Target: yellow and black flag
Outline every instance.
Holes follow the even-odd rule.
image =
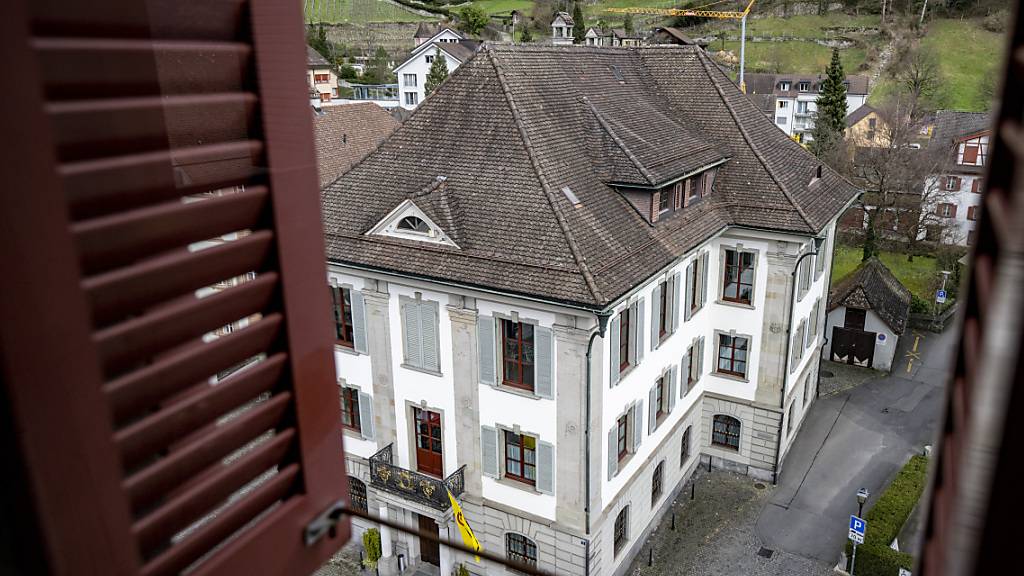
[[[478,552],[483,549],[464,516],[460,506],[448,490],[448,494],[452,507],[454,517],[458,525],[464,544],[468,547]],[[479,556],[475,557],[476,562],[480,562]]]

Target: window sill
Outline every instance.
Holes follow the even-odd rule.
[[[625,369],[626,370],[621,370],[619,373],[617,382],[615,386],[621,385],[621,384],[626,377],[633,372],[637,365],[636,364],[632,364]]]
[[[732,374],[725,373],[719,372],[713,372],[714,375],[721,378],[745,383],[749,383],[749,379],[744,376],[740,376]]]
[[[359,440],[367,440],[362,436],[361,432],[354,429],[342,426],[342,430],[343,436],[348,437]]]
[[[404,363],[400,364],[401,369],[402,368],[438,377],[442,377],[443,375],[440,371],[436,371],[411,365]]]
[[[756,309],[754,305],[740,302],[736,302],[720,299],[715,302],[720,305],[738,308],[752,310]]]
[[[508,385],[502,383],[493,387],[504,392],[531,399],[539,400],[543,398],[528,390]]]
[[[516,488],[530,494],[539,495],[544,494],[535,489],[536,487],[520,481],[508,478],[504,475],[494,479],[499,484]]]
[[[339,351],[350,355],[357,356],[364,355],[353,348],[348,347],[336,343],[334,347],[336,351]]]
[[[712,442],[710,446],[712,448],[726,451],[734,453],[739,453],[739,447],[734,447],[730,445],[725,444],[721,444]]]

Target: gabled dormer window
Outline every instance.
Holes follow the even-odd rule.
[[[374,235],[387,236],[409,240],[423,241],[450,246],[458,248],[457,244],[452,240],[444,230],[428,217],[426,213],[411,200],[405,200],[367,232],[368,235]],[[428,198],[426,206],[430,206]]]

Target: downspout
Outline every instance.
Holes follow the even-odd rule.
[[[817,256],[820,246],[815,246],[816,250],[802,254],[797,260],[791,273],[791,281],[787,289],[787,312],[788,316],[787,321],[784,363],[783,385],[780,394],[780,422],[777,433],[776,452],[773,467],[773,485],[777,484],[778,467],[780,459],[782,438],[785,421],[785,399],[790,370],[790,355],[792,343],[792,329],[795,305],[793,304],[796,288],[796,277],[803,259],[809,256]],[[819,239],[814,238],[815,245]]]
[[[585,446],[584,450],[585,488],[584,492],[585,498],[585,532],[588,537],[590,533],[591,472],[590,464],[591,430],[591,391],[592,371],[591,358],[593,345],[596,338],[605,336],[608,324],[612,315],[612,311],[601,311],[596,313],[598,325],[597,330],[591,333],[588,343],[585,359],[586,364],[585,391],[585,408],[584,431]],[[589,537],[585,542],[586,547],[585,554],[585,569],[584,576],[589,576],[590,562],[590,542]]]

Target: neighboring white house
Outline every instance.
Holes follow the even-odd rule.
[[[338,97],[338,78],[328,61],[312,47],[307,46],[307,82],[311,92],[311,96],[315,96],[322,102],[329,102],[333,99]]]
[[[394,69],[399,82],[399,105],[410,110],[415,109],[424,99],[426,78],[439,50],[445,61],[450,74],[473,55],[480,46],[479,41],[467,39],[457,32],[449,28],[443,28],[428,40],[418,43],[408,58]]]
[[[829,294],[828,315],[825,330],[825,356],[833,361],[885,371],[891,371],[899,336],[906,330],[911,294],[876,257],[872,257],[840,281]]]
[[[574,43],[574,37],[573,33],[574,21],[571,15],[565,12],[557,11],[551,23],[552,37],[552,43],[556,45],[570,45]]]
[[[757,73],[747,73],[745,77],[748,96],[769,108],[763,110],[779,128],[801,143],[812,140],[810,134],[814,127],[814,118],[820,86],[824,79],[823,75],[800,75]],[[869,90],[869,77],[860,75],[846,77],[845,85],[847,92],[847,113],[854,112],[866,102]]]
[[[935,113],[934,123],[926,128],[931,135],[927,148],[949,148],[942,172],[931,177],[925,184],[926,191],[936,187],[945,192],[930,195],[935,199],[923,209],[933,212],[948,224],[927,231],[926,239],[949,244],[968,246],[974,244],[976,223],[982,203],[983,177],[988,156],[991,131],[989,113],[966,112],[951,110],[941,110]]]
[[[497,45],[473,58],[373,153],[323,190],[323,212],[337,345],[335,355],[353,505],[413,527],[459,539],[445,491],[455,494],[484,549],[559,575],[621,576],[699,463],[769,479],[781,470],[789,447],[813,399],[825,318],[824,305],[836,220],[858,191],[761,117],[701,49],[693,46],[643,48],[643,58],[625,58],[617,48],[573,51],[543,45]],[[394,575],[399,553],[411,568],[430,563],[446,576],[461,562],[474,574],[514,574],[502,567],[383,528],[380,574]],[[550,90],[550,78],[561,78],[560,90]],[[474,105],[458,107],[470,93]],[[712,120],[715,132],[700,132]]]
[[[624,28],[616,28],[605,31],[595,27],[589,27],[584,38],[584,44],[588,46],[640,46],[643,42],[642,38],[636,35],[627,34]]]

